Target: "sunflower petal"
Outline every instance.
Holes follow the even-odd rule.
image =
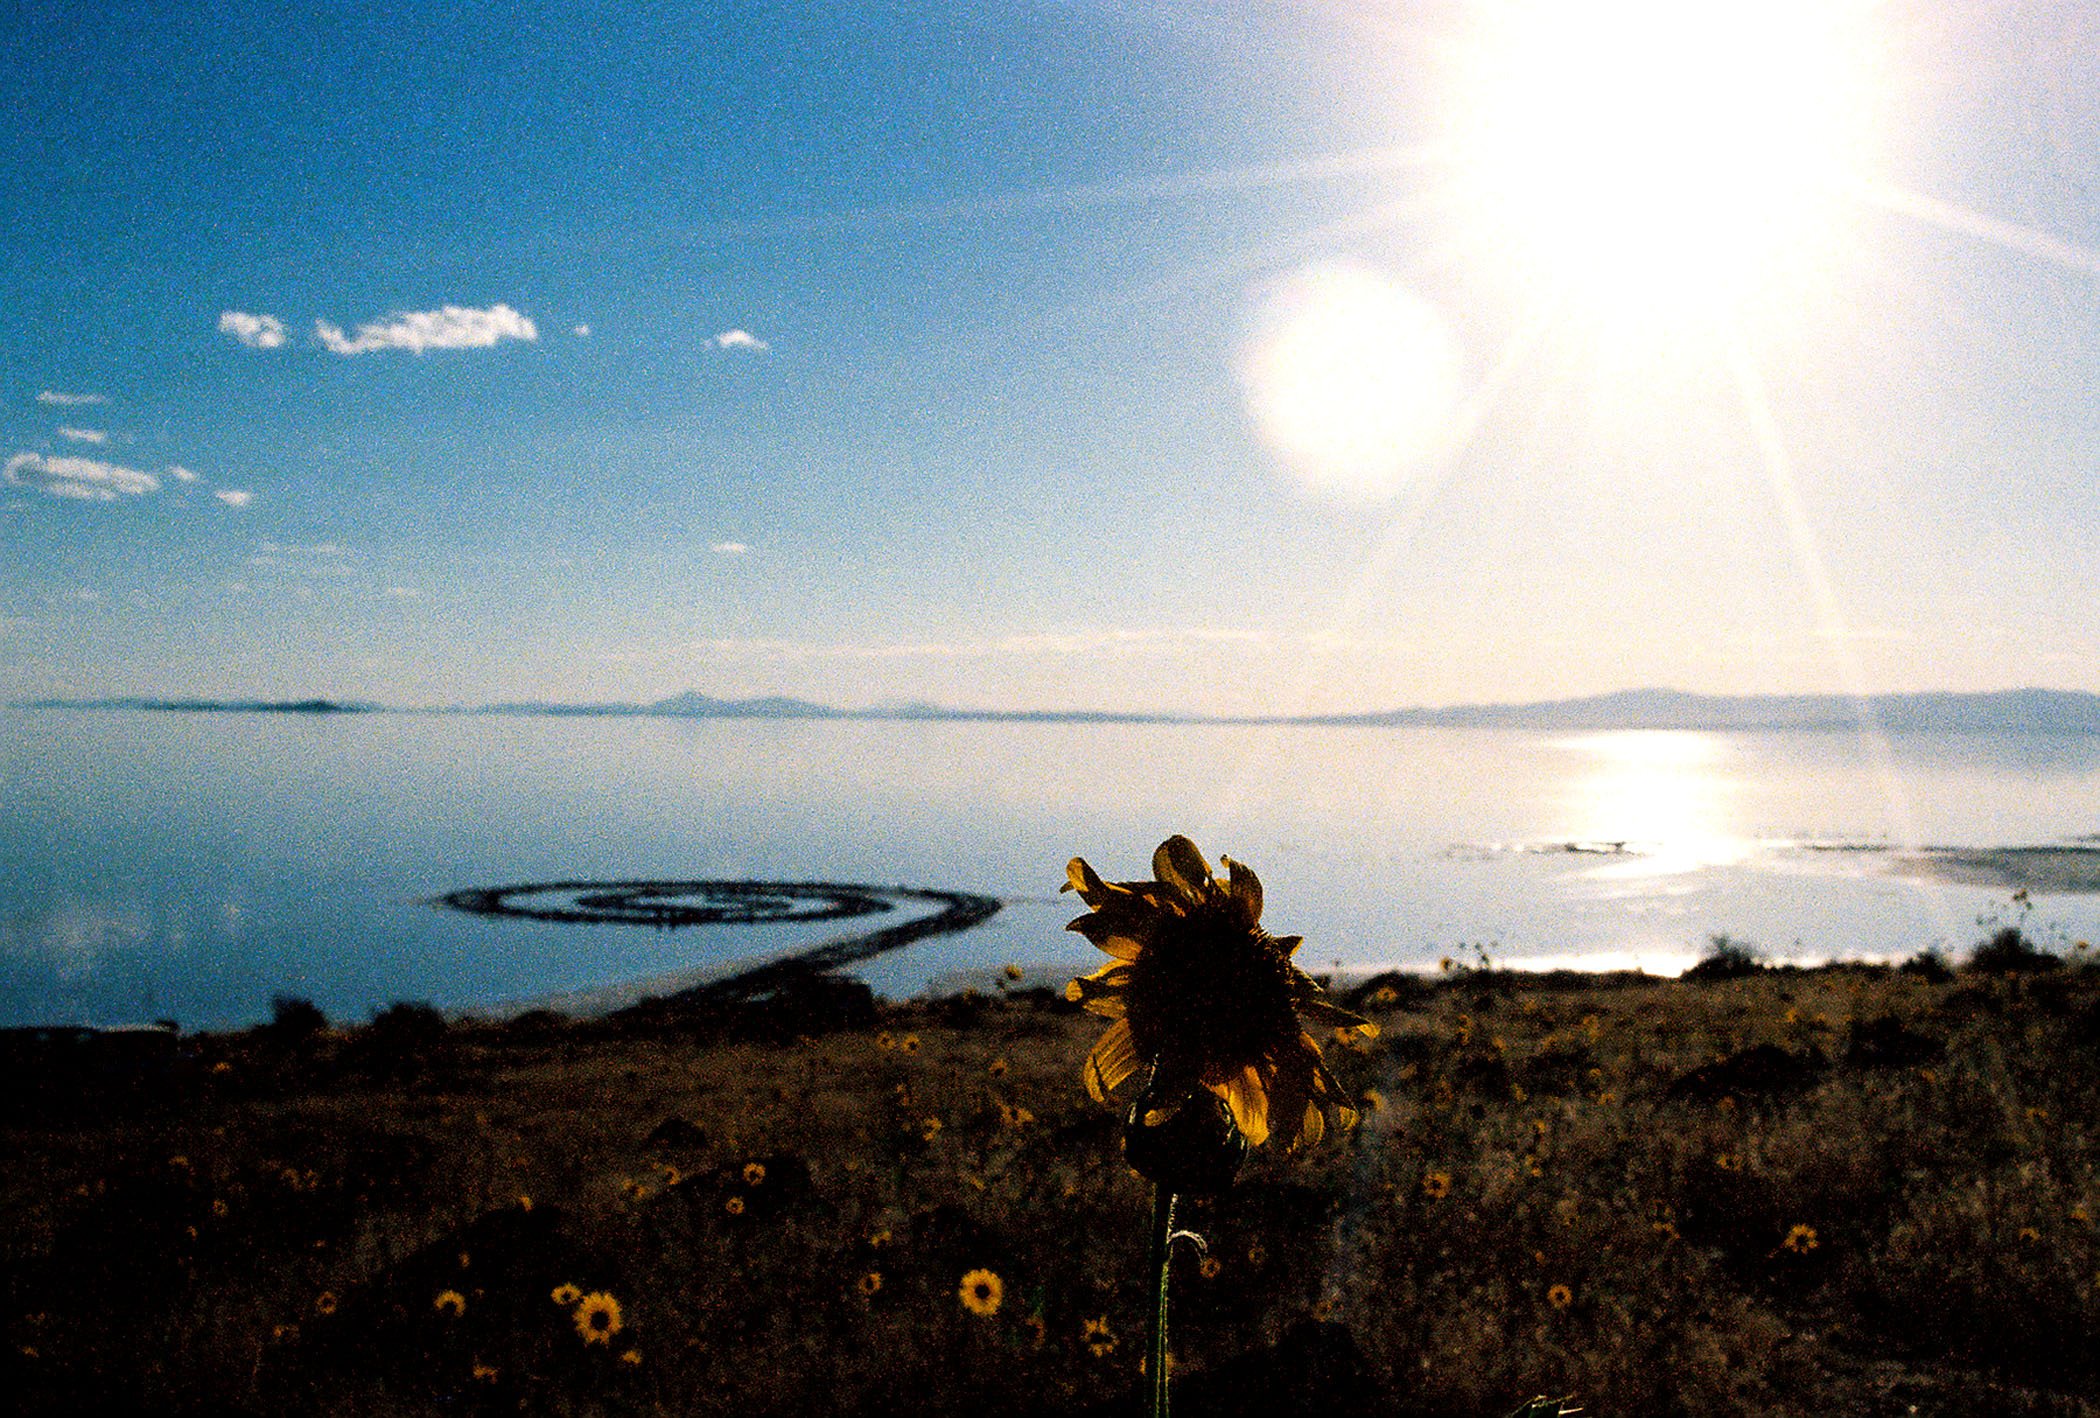
[[[1228,1080],[1220,1091],[1232,1114],[1235,1124],[1251,1146],[1263,1145],[1268,1135],[1268,1100],[1258,1072],[1251,1066]]]
[[[1202,904],[1213,884],[1210,866],[1190,838],[1176,834],[1159,845],[1153,857],[1153,868],[1156,879],[1190,905]]]
[[[1302,1123],[1296,1138],[1291,1145],[1291,1151],[1317,1144],[1325,1133],[1325,1124],[1323,1114],[1317,1104],[1309,1102],[1304,1107]]]
[[[1303,938],[1299,936],[1273,937],[1273,944],[1287,956],[1294,954],[1303,942]]]
[[[1367,1038],[1376,1037],[1380,1031],[1375,1023],[1333,1003],[1315,982],[1305,978],[1303,987],[1293,980],[1293,1004],[1299,1013],[1317,1023],[1353,1031]]]
[[[1115,896],[1129,893],[1128,886],[1104,882],[1083,858],[1075,857],[1067,865],[1067,881],[1059,890],[1077,892],[1090,906],[1099,907]]]
[[[1228,856],[1222,859],[1229,873],[1228,894],[1239,907],[1247,925],[1252,926],[1258,922],[1263,908],[1263,891],[1260,881],[1252,869]]]
[[[1068,923],[1066,929],[1082,934],[1094,945],[1121,960],[1136,960],[1149,933],[1119,914],[1097,911],[1079,917]]]
[[[1108,1102],[1108,1095],[1138,1070],[1139,1062],[1128,1020],[1118,1020],[1105,1031],[1088,1056],[1084,1071],[1085,1081],[1090,1095],[1098,1102]]]
[[[1068,1000],[1082,1005],[1091,1012],[1119,1020],[1127,1012],[1124,994],[1130,978],[1130,967],[1123,962],[1114,961],[1089,975],[1072,979],[1066,987],[1065,994]]]

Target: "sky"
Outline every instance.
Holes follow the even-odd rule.
[[[1556,698],[1648,685],[1721,693],[2100,687],[2100,16],[2089,4],[1448,0],[1444,3],[501,4],[26,4],[0,24],[0,60],[16,85],[0,156],[0,699],[134,694],[362,698],[400,705],[787,694],[833,703],[1274,714]]]

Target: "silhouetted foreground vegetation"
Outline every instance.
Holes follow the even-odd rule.
[[[239,1036],[13,1036],[4,1119],[0,1388],[22,1412],[283,1413],[1038,1413],[1118,1410],[1134,1390],[1147,1293],[1137,1265],[1150,1194],[1115,1154],[1119,1118],[1085,1099],[1078,1072],[1098,1024],[1045,992],[882,1007],[852,985],[822,980],[734,1012],[657,1007],[589,1023],[544,1014],[469,1026],[408,1005],[341,1032],[287,1001],[272,1024]],[[2100,969],[1790,971],[1732,966],[1701,982],[1463,972],[1434,982],[1389,976],[1342,996],[1383,1026],[1377,1041],[1327,1050],[1365,1119],[1300,1159],[1257,1155],[1233,1191],[1187,1216],[1211,1249],[1176,1263],[1176,1403],[1182,1413],[1504,1415],[1534,1393],[1568,1394],[1595,1415],[2099,1413]]]

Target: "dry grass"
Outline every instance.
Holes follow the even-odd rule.
[[[0,1387],[25,1411],[419,1413],[469,1410],[586,1413],[1068,1412],[1121,1403],[1136,1383],[1147,1190],[1120,1161],[1114,1117],[1085,1100],[1077,1070],[1098,1022],[1036,996],[889,1008],[820,1033],[749,1037],[662,1011],[620,1026],[545,1019],[434,1030],[418,1015],[376,1032],[189,1037],[157,1056],[113,1064],[84,1046],[20,1043],[3,1147]],[[1299,1160],[1260,1155],[1228,1196],[1192,1209],[1214,1264],[1176,1266],[1174,1339],[1183,1411],[1502,1415],[1534,1393],[1570,1394],[1594,1414],[2093,1414],[2100,1385],[2100,1175],[2100,969],[1938,983],[1889,971],[1841,968],[1688,984],[1479,975],[1358,993],[1385,1033],[1364,1050],[1330,1049],[1345,1080],[1383,1100],[1358,1129]],[[595,1343],[575,1323],[580,1295],[612,1296],[620,1327]],[[964,1307],[961,1277],[983,1268],[1001,1279],[995,1314]]]

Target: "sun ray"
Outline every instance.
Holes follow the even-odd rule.
[[[926,202],[882,203],[785,216],[717,221],[669,233],[663,239],[675,244],[718,240],[724,236],[793,234],[802,236],[892,226],[924,225],[1007,217],[1047,211],[1076,211],[1193,198],[1447,166],[1454,159],[1449,145],[1439,141],[1407,145],[1385,145],[1317,156],[1162,175],[1118,178]]]
[[[1070,304],[1029,320],[1028,327],[1057,328],[1074,318],[1130,309],[1175,298],[1189,292],[1285,267],[1325,254],[1351,237],[1392,230],[1445,201],[1444,193],[1429,192],[1385,202],[1315,226],[1222,260],[1193,265],[1090,301]]]
[[[1763,381],[1740,329],[1734,331],[1728,345],[1729,363],[1760,463],[1789,535],[1796,566],[1808,588],[1815,609],[1818,633],[1826,639],[1853,708],[1860,743],[1878,779],[1899,846],[1911,850],[1921,845],[1907,789],[1897,771],[1887,735],[1872,704],[1864,671],[1851,647],[1849,628],[1812,524],[1800,496],[1794,466]],[[1958,927],[1940,885],[1918,879],[1913,883],[1941,935],[1952,940]]]
[[[1402,505],[1393,513],[1364,565],[1337,600],[1326,637],[1344,637],[1360,618],[1377,585],[1385,579],[1449,473],[1450,466],[1463,454],[1501,399],[1515,373],[1533,357],[1552,323],[1552,311],[1538,307],[1505,341],[1489,371],[1455,410],[1447,433],[1436,455],[1425,462],[1425,470],[1408,484]],[[1221,779],[1205,821],[1205,831],[1224,831],[1253,782],[1265,777],[1264,752],[1251,750],[1233,758],[1234,772]],[[1309,713],[1315,688],[1321,681],[1318,664],[1334,652],[1316,635],[1300,654],[1298,672],[1283,679],[1286,697],[1275,713],[1284,720]],[[1269,735],[1289,732],[1276,726]]]
[[[1865,205],[1919,220],[1953,234],[1965,236],[2077,272],[2100,276],[2100,250],[1892,183],[1880,180],[1861,180],[1849,189],[1852,196]]]

